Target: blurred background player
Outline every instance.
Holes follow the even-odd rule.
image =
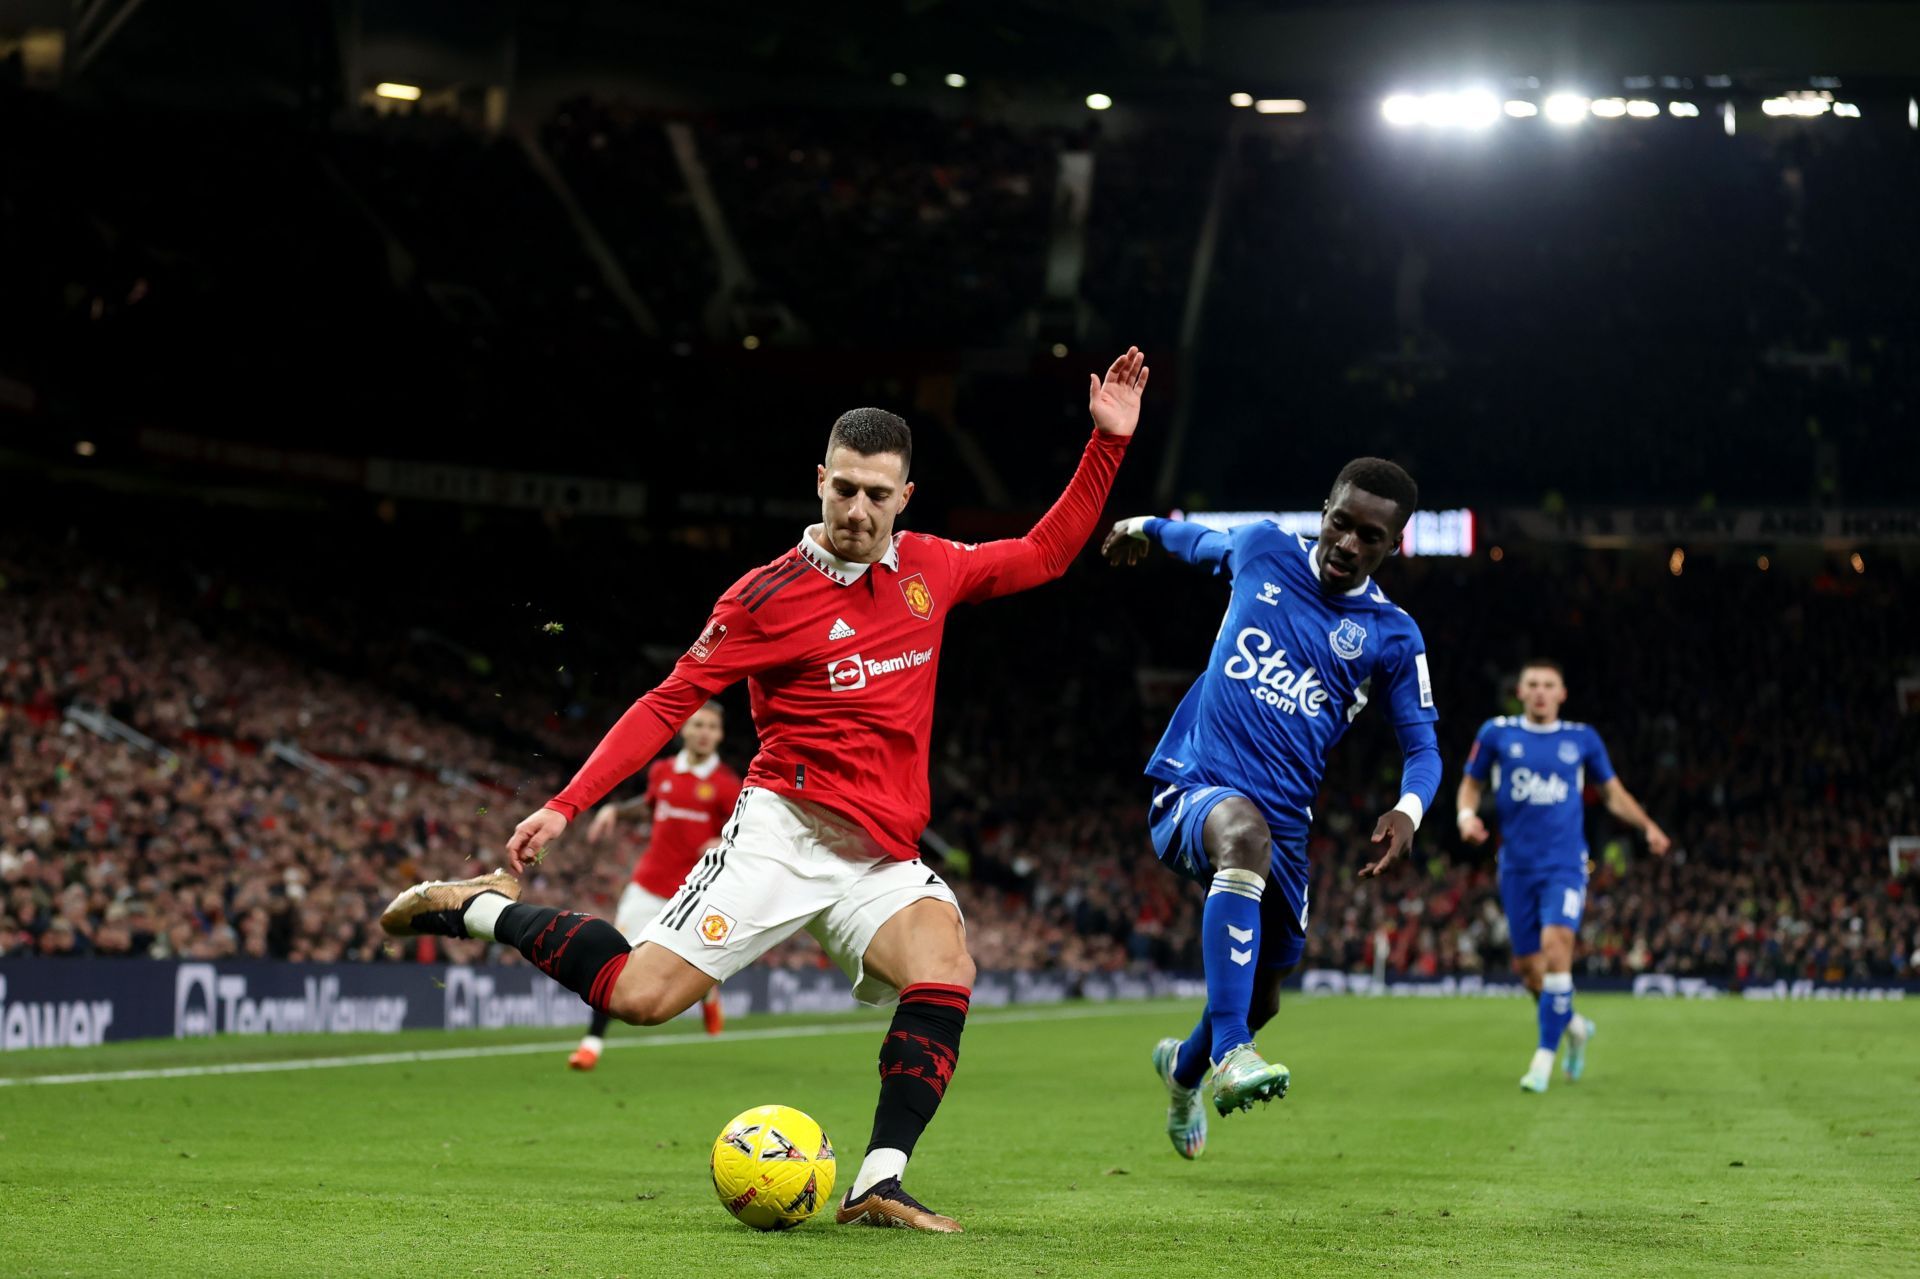
[[[1404,757],[1400,801],[1378,819],[1371,838],[1379,855],[1360,874],[1376,876],[1407,849],[1441,782],[1442,764],[1433,724],[1437,718],[1421,630],[1371,580],[1380,562],[1397,548],[1419,497],[1416,484],[1402,468],[1385,460],[1361,457],[1343,467],[1326,502],[1318,541],[1291,535],[1265,519],[1219,532],[1191,523],[1138,516],[1115,525],[1102,549],[1115,564],[1137,563],[1151,543],[1232,578],[1231,597],[1204,674],[1181,701],[1145,772],[1153,782],[1149,822],[1154,851],[1169,868],[1209,886],[1200,933],[1208,1005],[1187,1039],[1163,1039],[1153,1051],[1154,1066],[1169,1090],[1168,1133],[1177,1151],[1191,1160],[1205,1147],[1206,1119],[1199,1091],[1212,1062],[1211,1102],[1221,1115],[1286,1095],[1288,1068],[1260,1057],[1251,1034],[1277,1013],[1280,984],[1302,958],[1308,915],[1307,835],[1328,752],[1374,696],[1385,698]]]
[[[741,780],[716,754],[725,732],[722,704],[710,700],[692,715],[681,730],[682,749],[674,756],[655,761],[648,771],[646,789],[640,797],[624,803],[602,805],[586,832],[589,843],[599,843],[614,832],[622,815],[651,814],[647,841],[617,906],[614,925],[636,944],[647,925],[657,916],[703,854],[717,844],[722,829],[740,796]],[[574,1070],[591,1070],[597,1064],[611,1018],[602,1010],[594,1010],[588,1033],[567,1061]],[[701,1001],[706,1033],[717,1036],[725,1023],[717,984]]]
[[[1457,819],[1461,836],[1468,844],[1485,844],[1490,832],[1478,813],[1484,787],[1491,779],[1500,825],[1499,886],[1511,937],[1514,969],[1536,998],[1539,1039],[1520,1087],[1535,1093],[1546,1091],[1563,1031],[1569,1044],[1565,1068],[1568,1080],[1579,1080],[1594,1023],[1573,1011],[1572,962],[1575,936],[1584,909],[1588,876],[1588,851],[1583,825],[1583,791],[1589,779],[1597,784],[1609,813],[1643,833],[1652,853],[1666,854],[1670,840],[1617,778],[1599,734],[1588,724],[1558,719],[1568,693],[1560,665],[1551,659],[1535,658],[1522,669],[1517,690],[1525,715],[1494,717],[1481,726],[1471,748],[1457,794]]]

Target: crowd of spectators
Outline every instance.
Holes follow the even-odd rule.
[[[478,943],[391,945],[373,923],[380,903],[404,883],[495,863],[510,825],[553,789],[619,704],[612,694],[584,702],[578,724],[549,718],[505,739],[420,709],[377,675],[316,666],[197,606],[194,593],[38,538],[0,541],[0,805],[0,954],[389,960],[484,957]],[[1602,727],[1623,776],[1676,841],[1665,861],[1603,817],[1592,821],[1594,870],[1578,971],[1618,976],[1651,971],[1752,981],[1909,979],[1920,967],[1920,899],[1888,866],[1887,841],[1920,818],[1920,726],[1897,713],[1893,693],[1912,619],[1896,571],[1839,576],[1811,563],[1762,573],[1745,560],[1697,560],[1678,578],[1657,561],[1615,553],[1518,563],[1394,563],[1394,592],[1424,624],[1434,661],[1448,760],[1455,768],[1480,717],[1505,710],[1503,680],[1533,646],[1551,646],[1567,664],[1579,714]],[[1061,586],[955,620],[934,753],[935,833],[983,968],[1193,971],[1200,895],[1147,855],[1138,764],[1166,709],[1157,671],[1193,666],[1218,585],[1165,564],[1124,575],[1087,562]],[[1398,772],[1389,732],[1364,720],[1337,754],[1317,809],[1309,966],[1433,976],[1503,973],[1509,956],[1492,858],[1430,823],[1411,858],[1378,881],[1355,878],[1373,816],[1391,804]],[[539,899],[611,907],[638,844],[636,831],[610,847],[570,840],[528,886]],[[101,737],[65,712],[97,707],[153,740],[154,747]],[[804,936],[768,961],[804,967],[826,961]],[[1036,637],[1061,614],[1085,628],[1058,651]],[[328,765],[308,769],[262,748],[293,742]],[[742,763],[751,739],[740,715],[727,750]]]

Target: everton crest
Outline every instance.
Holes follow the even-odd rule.
[[[1367,630],[1351,619],[1343,619],[1328,636],[1333,652],[1340,658],[1351,661],[1360,657]]]

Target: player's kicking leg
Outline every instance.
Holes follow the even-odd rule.
[[[634,944],[638,944],[645,929],[667,904],[667,900],[649,892],[636,883],[629,882],[622,895],[615,914],[615,927]],[[604,1010],[596,1009],[592,1013],[589,1029],[567,1060],[568,1068],[578,1071],[589,1071],[595,1068],[604,1050],[604,1041],[613,1019]],[[719,1035],[724,1024],[719,987],[715,984],[702,999],[703,1020],[708,1034]]]
[[[1584,906],[1585,874],[1583,869],[1575,874],[1555,874],[1542,877],[1520,894],[1521,918],[1538,920],[1537,930],[1509,925],[1515,939],[1516,967],[1536,997],[1537,1046],[1520,1083],[1523,1090],[1543,1094],[1548,1088],[1561,1037],[1569,1039],[1568,1078],[1577,1080],[1584,1070],[1586,1045],[1592,1034],[1592,1023],[1574,1013],[1571,969],[1575,935]]]

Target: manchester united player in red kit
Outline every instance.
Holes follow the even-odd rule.
[[[595,1007],[632,1024],[661,1024],[803,927],[845,970],[862,1002],[898,1005],[880,1051],[880,1092],[869,1149],[838,1212],[837,1221],[955,1233],[960,1225],[915,1201],[900,1185],[908,1159],[953,1076],[975,971],[955,896],[916,856],[929,811],[928,756],[943,626],[954,606],[1030,589],[1060,576],[1092,533],[1137,419],[1148,370],[1133,348],[1089,385],[1089,408],[1096,429],[1065,492],[1025,537],[972,545],[892,529],[911,497],[911,435],[904,420],[878,409],[853,410],[836,421],[815,480],[823,515],[789,551],[730,586],[672,674],[627,711],[564,790],[520,824],[506,848],[514,873],[536,862],[573,819],[651,759],[705,699],[745,677],[761,745],[722,837],[633,947],[614,925],[584,914],[519,903],[520,882],[505,870],[471,880],[420,884],[399,895],[382,915],[388,933],[486,938],[509,944]]]
[[[646,925],[656,917],[702,855],[719,842],[719,835],[739,796],[742,781],[716,754],[724,733],[724,711],[718,702],[709,701],[693,713],[681,730],[683,749],[673,757],[657,760],[649,767],[644,795],[626,804],[603,804],[588,827],[588,843],[598,843],[612,833],[623,810],[652,813],[648,842],[616,907],[615,926],[637,944]],[[594,1011],[588,1032],[568,1059],[569,1068],[585,1071],[596,1067],[611,1018],[603,1009]],[[718,1034],[724,1026],[718,984],[708,991],[702,1002],[707,1033]]]

